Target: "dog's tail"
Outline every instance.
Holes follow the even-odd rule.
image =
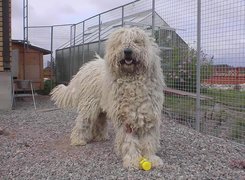
[[[52,90],[50,94],[51,94],[51,99],[58,107],[63,108],[74,108],[78,110],[82,108],[91,106],[93,102],[99,100],[101,95],[102,79],[104,68],[104,60],[97,56],[95,60],[88,63],[82,66],[75,76],[73,77],[67,86],[63,85],[64,84],[59,85]]]
[[[70,91],[71,89],[66,86],[62,84],[61,84],[57,86],[51,91],[50,95],[51,93],[51,100],[54,101],[57,106],[61,108],[68,107],[72,107],[73,103],[72,92]]]

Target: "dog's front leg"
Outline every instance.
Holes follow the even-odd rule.
[[[140,143],[141,143],[143,148],[142,151],[143,156],[149,160],[152,164],[153,167],[160,167],[164,164],[163,163],[162,159],[158,156],[156,154],[158,147],[159,149],[160,144],[159,139],[160,139],[159,130],[159,125],[156,126],[152,128],[146,133],[140,137]]]
[[[126,125],[123,126],[123,125],[119,128],[118,129],[116,135],[116,141],[115,139],[117,153],[122,156],[123,164],[123,165],[125,168],[134,169],[139,169],[139,163],[142,156],[141,155],[141,148],[137,134],[126,124]]]

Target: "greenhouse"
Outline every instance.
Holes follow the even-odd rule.
[[[151,35],[153,34],[152,27],[152,20],[154,16],[154,37],[159,45],[163,57],[163,61],[170,60],[170,58],[173,48],[180,48],[187,49],[188,47],[182,38],[176,33],[174,28],[171,28],[155,11],[153,17],[152,13],[152,9],[133,14],[125,17],[112,20],[102,23],[89,26],[85,30],[84,26],[82,33],[78,33],[74,30],[74,37],[72,37],[70,41],[64,44],[58,49],[56,51],[56,79],[57,83],[67,83],[83,64],[93,59],[96,53],[103,57],[104,53],[105,46],[105,42],[108,37],[112,32],[121,27],[139,27],[143,29]],[[80,25],[75,25],[73,29],[77,27]],[[81,23],[85,24],[86,20]]]

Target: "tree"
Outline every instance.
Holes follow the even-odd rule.
[[[189,50],[178,48],[173,48],[175,49],[171,51],[172,55],[170,56],[173,58],[168,58],[168,60],[165,59],[162,64],[163,66],[165,77],[166,82],[168,87],[191,92],[195,92],[196,90],[196,81],[197,77],[196,68],[197,58],[197,54],[196,50],[192,49],[187,49]],[[208,57],[208,55],[203,52],[201,52],[201,78],[200,76],[201,81],[207,78],[212,75],[212,63],[213,57]]]

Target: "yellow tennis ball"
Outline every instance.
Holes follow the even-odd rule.
[[[141,162],[140,160],[140,165],[141,169],[145,170],[146,171],[150,170],[152,166],[151,162],[144,158],[142,158]]]

